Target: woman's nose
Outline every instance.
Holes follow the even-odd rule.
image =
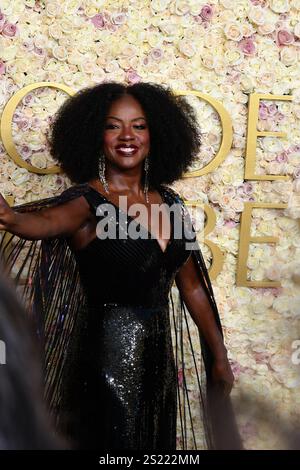
[[[122,140],[130,140],[134,138],[134,135],[131,126],[122,126],[121,131],[119,135],[119,138]]]

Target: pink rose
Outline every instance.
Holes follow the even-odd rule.
[[[155,48],[151,50],[151,53],[150,53],[153,60],[157,60],[157,61],[161,59],[163,55],[163,53],[161,49],[159,48]]]
[[[294,43],[294,35],[290,32],[287,30],[278,30],[276,36],[276,43],[278,46],[289,45]]]
[[[40,56],[44,56],[44,50],[40,48],[38,48],[34,46],[33,52],[37,55]]]
[[[287,162],[288,158],[286,153],[285,152],[281,152],[283,153],[278,154],[275,159],[277,162],[282,163],[283,163]]]
[[[23,159],[24,158],[30,158],[31,154],[32,156],[32,151],[30,147],[28,145],[24,144],[20,149],[20,153]]]
[[[277,105],[273,103],[274,104],[270,104],[268,108],[269,115],[273,116],[277,113],[278,109]]]
[[[25,131],[30,128],[30,123],[28,119],[24,118],[21,120],[17,121],[17,124],[18,128],[24,131]]]
[[[242,52],[247,56],[251,56],[255,54],[256,50],[254,42],[249,38],[245,38],[239,42],[239,45]]]
[[[259,117],[260,119],[265,120],[267,119],[269,114],[268,112],[268,108],[264,103],[260,102],[259,109]]]
[[[16,34],[17,30],[17,26],[14,24],[7,22],[4,26],[2,32],[3,35],[7,37],[14,37]]]
[[[0,12],[0,32],[2,32],[5,22],[6,21],[5,18],[4,14]]]
[[[6,67],[4,62],[0,60],[0,75],[6,74],[5,73]]]
[[[97,14],[91,18],[91,20],[94,26],[98,29],[103,29],[105,25],[104,19],[102,14]]]
[[[213,15],[213,10],[212,6],[211,6],[207,4],[203,6],[201,10],[200,15],[204,21],[210,21],[212,19]]]
[[[126,78],[127,82],[129,82],[131,84],[139,83],[141,79],[141,78],[137,73],[137,72],[131,69],[127,71]]]

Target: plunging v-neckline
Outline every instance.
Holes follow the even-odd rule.
[[[118,211],[123,213],[127,216],[126,217],[142,227],[143,229],[147,231],[148,235],[150,235],[150,239],[153,239],[156,243],[159,249],[162,254],[165,254],[167,250],[171,243],[173,236],[173,229],[171,221],[171,218],[169,218],[170,226],[170,237],[167,244],[166,245],[164,250],[163,250],[158,238],[154,236],[152,232],[142,224],[136,222],[136,218],[131,216],[125,211],[119,207],[119,206],[109,199],[102,193],[93,187],[89,184],[88,183],[88,187],[100,196],[108,203],[112,204]],[[165,200],[165,199],[162,194],[158,189],[158,193],[160,194],[162,201],[162,203],[166,203],[168,205]]]

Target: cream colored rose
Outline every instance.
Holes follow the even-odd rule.
[[[37,48],[44,49],[47,45],[49,41],[49,38],[45,35],[39,34],[41,35],[37,35],[34,39],[34,44]]]
[[[162,23],[161,22],[160,28],[163,34],[165,35],[164,40],[169,41],[167,42],[172,42],[181,34],[180,29],[177,24],[166,21]]]
[[[220,4],[226,9],[232,9],[232,1],[230,0],[220,0]]]
[[[80,66],[81,71],[88,74],[93,74],[95,72],[96,68],[95,62],[89,61],[83,61]]]
[[[248,93],[252,92],[255,86],[255,82],[254,78],[249,75],[242,75],[240,82],[241,90],[247,93]]]
[[[87,4],[84,9],[84,12],[87,17],[91,18],[95,16],[95,15],[99,13],[98,8],[95,7],[95,6]]]
[[[224,32],[227,38],[234,41],[238,41],[237,42],[241,40],[243,36],[242,35],[242,28],[240,24],[236,22],[233,22],[226,24],[224,28]]]
[[[243,53],[240,50],[236,49],[234,50],[227,50],[224,55],[225,61],[228,65],[237,65],[241,63],[243,61],[244,57]]]
[[[297,192],[296,194],[291,194],[288,201],[288,207],[285,211],[286,214],[293,219],[297,219],[300,218],[300,196]]]
[[[62,3],[64,13],[68,14],[66,15],[71,15],[77,12],[81,4],[81,0],[64,0],[63,5]]]
[[[150,6],[151,9],[153,13],[162,12],[168,8],[170,4],[170,0],[152,0]]]
[[[188,40],[184,39],[180,40],[178,46],[179,51],[187,57],[189,58],[193,57],[196,53],[197,52],[197,48],[196,44]]]
[[[295,37],[296,35],[299,39],[300,37],[300,22],[298,22],[294,27],[294,31]]]
[[[257,31],[258,29],[258,33],[262,35],[267,35],[272,33],[275,29],[275,23],[266,21],[264,24],[259,25]]]
[[[30,178],[30,173],[24,168],[18,168],[12,173],[11,178],[12,181],[15,185],[20,186],[25,184]]]
[[[64,46],[56,45],[58,46],[54,46],[52,50],[53,55],[57,60],[64,61],[67,59],[68,55],[66,48]]]
[[[264,137],[260,140],[260,144],[263,149],[268,152],[273,153],[280,152],[284,150],[283,144],[281,139],[272,137]]]
[[[280,53],[280,57],[282,62],[286,65],[288,66],[292,65],[296,63],[298,59],[298,53],[296,48],[295,47],[287,46],[288,47],[283,47]]]
[[[73,25],[70,19],[64,18],[59,22],[59,25],[61,29],[62,32],[66,34],[71,34],[73,30]]]
[[[2,46],[4,45],[2,42],[1,47],[1,59],[4,61],[11,61],[15,59],[16,55],[18,50],[17,45],[8,45],[4,47]]]
[[[6,15],[11,15],[13,11],[13,9],[14,3],[10,0],[1,0],[1,12]]]
[[[61,38],[63,34],[61,28],[58,24],[54,23],[50,25],[48,30],[50,37],[51,37],[55,39],[59,39]]]
[[[189,1],[185,0],[175,0],[175,1],[171,7],[171,10],[173,14],[178,15],[187,15],[190,11],[190,6]]]
[[[289,11],[290,9],[290,4],[289,0],[270,0],[270,8],[276,13],[285,13]]]
[[[259,6],[254,6],[250,8],[248,15],[248,17],[250,21],[257,25],[263,25],[265,22],[266,15],[265,14],[265,10],[263,9]]]
[[[46,4],[46,14],[50,17],[55,17],[59,15],[61,10],[61,7],[59,3],[57,2],[52,1],[48,1]]]
[[[42,169],[47,167],[47,160],[46,156],[42,153],[35,153],[31,158],[31,164],[36,167]]]
[[[242,23],[241,26],[241,30],[243,37],[248,37],[252,36],[255,32],[255,30],[251,24],[247,23]]]

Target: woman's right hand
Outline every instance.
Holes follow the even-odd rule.
[[[16,219],[16,214],[10,207],[6,201],[0,193],[0,230],[8,230],[13,224]]]

